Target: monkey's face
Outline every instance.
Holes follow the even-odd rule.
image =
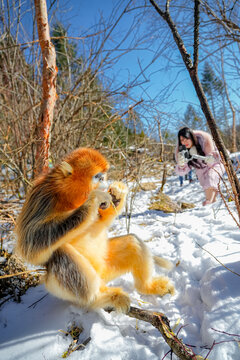
[[[61,194],[73,208],[75,208],[83,204],[88,197],[91,191],[97,188],[102,188],[106,179],[106,174],[109,166],[105,158],[96,150],[85,148],[81,148],[74,151],[59,165],[58,170],[59,178],[57,182],[58,193],[61,192]]]
[[[92,190],[98,188],[99,188],[103,190],[107,188],[106,179],[107,181],[107,174],[103,172],[99,172],[93,176],[92,179]]]

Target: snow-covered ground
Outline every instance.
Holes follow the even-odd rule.
[[[167,214],[157,211],[148,210],[150,198],[158,189],[151,191],[142,191],[137,193],[132,214],[130,232],[135,234],[146,242],[153,254],[167,258],[177,265],[168,274],[177,289],[174,296],[167,295],[162,298],[155,296],[143,296],[138,294],[133,287],[132,277],[127,274],[111,283],[123,287],[130,295],[132,305],[142,308],[165,313],[175,331],[185,344],[192,345],[195,353],[211,360],[240,360],[240,276],[240,258],[240,233],[238,227],[226,209],[220,197],[215,204],[203,207],[204,194],[197,180],[190,184],[185,180],[183,187],[179,186],[178,176],[171,176],[163,191],[174,200],[195,203],[196,208],[175,214]],[[157,329],[147,323],[138,321],[123,314],[107,313],[103,310],[89,312],[47,294],[43,285],[29,289],[23,297],[20,304],[10,301],[4,304],[0,310],[0,359],[9,360],[52,360],[61,359],[73,339],[64,333],[74,324],[84,329],[79,338],[80,343],[91,337],[84,350],[74,351],[68,359],[99,360],[156,360],[162,359],[169,349]],[[126,224],[125,217],[121,216],[115,222],[108,235],[112,236],[126,233]],[[144,181],[154,181],[160,186],[160,179],[148,179]],[[228,202],[229,207],[234,213],[234,202]],[[161,274],[165,271],[157,267],[154,272]],[[233,272],[228,270],[218,262],[210,253],[214,255],[217,259]],[[171,358],[169,353],[164,359]]]

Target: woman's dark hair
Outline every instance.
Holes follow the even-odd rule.
[[[181,144],[180,136],[181,136],[187,139],[191,139],[193,146],[195,146],[197,150],[197,154],[204,156],[205,156],[205,154],[202,149],[200,144],[198,142],[196,137],[191,129],[187,127],[183,127],[185,128],[181,128],[178,133],[178,148]],[[191,167],[202,168],[202,163],[201,163],[196,159],[194,159],[190,161],[189,160],[188,165]]]

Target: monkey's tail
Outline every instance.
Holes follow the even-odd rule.
[[[155,264],[159,266],[168,269],[166,270],[171,270],[174,266],[175,265],[171,262],[158,256],[153,256],[153,257]]]

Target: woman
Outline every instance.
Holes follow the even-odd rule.
[[[225,170],[223,164],[222,165],[220,155],[210,135],[204,131],[192,130],[187,127],[181,128],[178,133],[178,143],[175,154],[177,163],[175,170],[178,175],[182,176],[188,173],[193,168],[195,168],[198,179],[204,190],[206,199],[203,203],[204,206],[212,203],[216,201],[218,190],[218,185],[220,181],[220,177],[224,174]],[[206,157],[203,159],[194,159],[193,155],[200,155]],[[182,145],[186,147],[186,151],[184,155],[179,149],[181,150]]]

